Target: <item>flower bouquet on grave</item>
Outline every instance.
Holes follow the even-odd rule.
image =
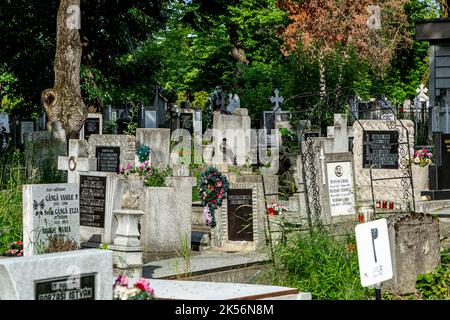
[[[146,162],[150,162],[151,160],[150,156],[151,154],[151,148],[146,145],[142,144],[137,148],[136,153],[136,165],[138,165]]]
[[[128,278],[124,275],[120,275],[116,280],[113,288],[114,294],[114,300],[155,300],[155,294],[154,290],[150,286],[149,280],[144,278],[140,278],[134,285],[130,287]]]
[[[4,254],[4,256],[11,257],[19,257],[23,256],[23,244],[21,241],[17,241],[10,244],[9,243],[8,249]]]
[[[270,216],[275,216],[282,215],[282,213],[288,210],[288,208],[280,204],[279,204],[273,200],[271,205],[267,207],[267,214]]]
[[[427,151],[427,149],[423,149],[416,151],[412,159],[412,162],[416,165],[420,166],[421,167],[426,167],[427,165],[431,165],[433,162],[433,154]]]
[[[221,207],[223,202],[229,189],[229,183],[227,177],[223,175],[218,169],[211,167],[201,174],[201,178],[199,186],[199,195],[202,201],[204,209],[203,213],[205,218],[206,224],[211,227],[216,227],[215,214],[215,210]]]
[[[128,163],[127,168],[120,164],[119,171],[120,174],[124,174],[127,178],[131,176],[141,177],[144,181],[144,185],[147,187],[164,187],[166,178],[173,175],[173,172],[171,168],[158,168],[151,166],[150,161],[146,161],[138,166],[134,167],[132,163]]]

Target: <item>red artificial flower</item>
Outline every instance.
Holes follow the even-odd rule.
[[[276,212],[274,208],[268,208],[268,210],[267,211],[269,215],[274,216],[276,215]]]
[[[18,240],[17,245],[21,246],[23,244],[21,243],[23,242],[19,241]]]

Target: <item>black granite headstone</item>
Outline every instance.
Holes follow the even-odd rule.
[[[399,169],[399,136],[398,131],[364,131],[363,142],[363,168],[384,169]]]
[[[109,147],[97,146],[96,149],[97,167],[97,171],[102,172],[113,172],[118,173],[120,165],[120,147]]]
[[[181,114],[180,112],[180,129],[184,129],[186,130],[192,135],[194,131],[193,122],[193,113],[182,112]]]
[[[105,217],[106,193],[106,177],[80,175],[80,226],[104,228]]]
[[[450,189],[450,134],[442,134],[441,137],[441,157],[442,163],[441,161],[442,183],[442,188],[445,190]]]
[[[86,275],[81,275],[78,277],[64,277],[44,280],[35,282],[35,299],[38,300],[95,300],[95,274],[90,274]]]
[[[89,139],[90,135],[96,134],[100,134],[100,118],[87,118],[84,125],[84,139],[87,140]]]
[[[252,196],[253,192],[252,189],[230,189],[227,194],[228,216],[228,239],[231,241],[253,241],[253,200]]]

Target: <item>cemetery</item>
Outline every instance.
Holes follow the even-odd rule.
[[[325,18],[313,1],[268,1],[226,4],[221,1],[138,1],[134,4],[110,4],[119,14],[104,12],[104,4],[84,4],[78,0],[60,0],[51,15],[54,25],[39,25],[44,41],[29,30],[14,40],[0,35],[7,47],[0,63],[0,300],[425,300],[450,300],[450,46],[449,1],[389,0],[389,26],[381,28],[385,15],[347,3],[344,20],[336,16],[331,29],[322,26]],[[17,3],[0,4],[0,16],[12,34],[20,15],[3,16],[2,11],[14,12]],[[19,48],[33,39],[39,59]],[[42,9],[39,1],[31,1],[22,9],[31,14]],[[119,24],[124,34],[105,24],[98,33],[97,19]],[[336,4],[332,0],[321,9],[332,14]],[[247,18],[254,17],[259,24],[257,31]],[[394,27],[416,19],[408,28]],[[26,54],[31,62],[15,61]],[[197,14],[211,22],[203,25]]]

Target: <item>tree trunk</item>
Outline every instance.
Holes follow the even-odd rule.
[[[80,23],[80,0],[60,0],[60,5],[57,18],[57,39],[55,60],[54,65],[55,79],[53,88],[43,91],[42,96],[42,101],[48,116],[48,130],[56,137],[65,142],[66,139],[77,138],[87,116],[87,112],[86,107],[82,99],[80,85],[80,69],[82,53],[81,41],[79,33]]]
[[[450,5],[450,1],[448,0],[443,0],[441,1],[442,13],[442,17],[444,18],[448,18],[449,16]]]
[[[248,64],[249,64],[249,62],[246,57],[245,51],[240,41],[236,25],[232,23],[229,23],[227,27],[229,36],[230,38],[230,42],[232,45],[232,54],[237,63]]]

